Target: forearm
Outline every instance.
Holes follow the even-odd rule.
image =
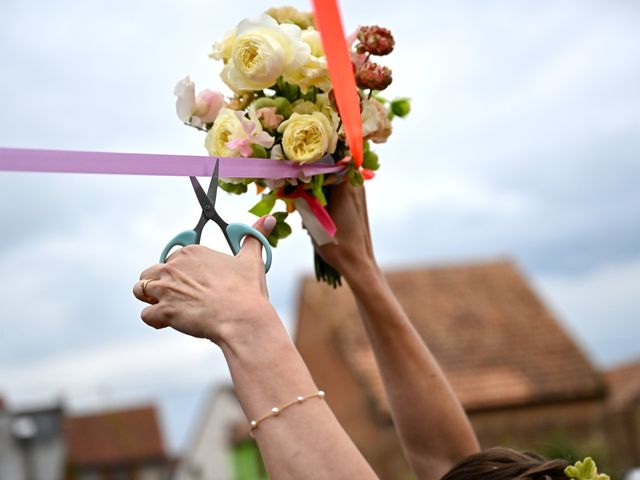
[[[377,477],[340,425],[324,400],[314,397],[286,409],[277,415],[262,421],[254,432],[261,454],[272,479],[372,479]],[[256,419],[271,411],[272,407],[279,407],[301,396],[305,397],[319,391],[307,368],[273,309],[269,308],[266,320],[259,329],[236,334],[220,344],[231,372],[236,392],[247,417],[251,420]]]
[[[404,312],[375,263],[371,261],[362,264],[356,269],[344,273],[354,294],[378,364],[392,412],[393,418],[409,461],[420,478],[438,478],[454,463],[461,458],[478,450],[477,440],[464,412],[438,364]]]

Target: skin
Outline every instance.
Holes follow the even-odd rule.
[[[140,280],[134,286],[134,296],[150,304],[141,312],[142,321],[155,328],[170,327],[189,335],[210,340],[220,347],[227,361],[238,397],[248,419],[257,419],[277,406],[319,391],[307,368],[268,299],[260,243],[248,236],[238,256],[234,257],[199,246],[184,247],[173,254],[165,264],[153,265],[141,274],[140,279],[153,279],[146,286],[147,298],[143,294]],[[325,260],[343,273],[355,296],[381,372],[395,424],[407,457],[418,478],[428,480],[438,479],[463,457],[478,451],[478,444],[466,416],[436,361],[417,333],[388,286],[375,260],[369,231],[364,188],[353,188],[346,182],[334,188],[329,210],[338,228],[338,244],[316,248]],[[267,469],[272,479],[372,479],[377,477],[339,424],[324,400],[312,398],[260,423],[254,434]],[[260,220],[253,226],[267,235],[273,227],[271,216]]]

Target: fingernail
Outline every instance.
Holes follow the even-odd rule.
[[[275,217],[270,215],[265,218],[265,219],[263,223],[264,228],[269,232],[271,232],[275,226],[277,221]]]

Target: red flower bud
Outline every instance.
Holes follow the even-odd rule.
[[[358,39],[361,43],[356,47],[359,54],[367,52],[371,54],[380,56],[390,54],[394,47],[394,39],[391,33],[388,29],[378,26],[362,26],[358,32]]]
[[[358,86],[363,89],[383,90],[392,83],[392,76],[391,71],[388,67],[379,65],[372,62],[367,62],[361,66],[356,73],[356,82]]]

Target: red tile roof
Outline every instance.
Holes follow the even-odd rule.
[[[387,280],[420,334],[437,358],[465,408],[469,411],[554,401],[602,396],[604,391],[601,378],[583,353],[547,309],[511,262],[500,261],[490,263],[395,271],[386,274]],[[319,350],[313,342],[329,342],[339,351],[342,363],[359,383],[379,413],[389,414],[381,379],[352,295],[347,286],[334,290],[309,278],[303,282],[299,309],[298,338],[301,352],[306,361],[314,364],[317,374],[324,359],[317,358]]]
[[[138,463],[143,461],[166,460],[166,455],[154,406],[146,406],[137,408],[83,416],[65,417],[65,437],[67,448],[67,457],[68,463],[78,466],[88,466]]]
[[[609,391],[608,404],[615,409],[623,408],[635,400],[640,400],[640,360],[636,362],[620,365],[605,372],[605,377]]]

